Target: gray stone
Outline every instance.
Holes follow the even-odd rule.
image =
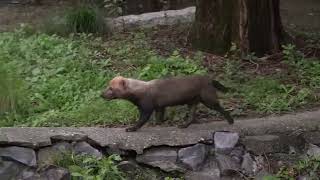
[[[139,168],[138,164],[132,161],[123,161],[119,163],[117,167],[124,172],[133,172],[137,170],[138,168],[139,170]]]
[[[39,165],[52,164],[56,158],[62,157],[60,156],[64,154],[63,153],[71,152],[72,150],[72,145],[69,143],[65,142],[61,142],[49,147],[41,148],[38,152],[37,154],[38,160]]]
[[[44,169],[42,169],[42,172],[40,174],[40,178],[46,180],[71,180],[71,175],[69,171],[63,168],[58,167],[54,166],[49,166]]]
[[[247,153],[243,156],[243,160],[241,164],[241,168],[244,172],[247,175],[251,176],[255,174],[257,170],[257,166],[254,160],[249,153]]]
[[[304,137],[305,141],[311,144],[320,145],[320,133],[319,131],[316,131],[312,132],[305,132],[303,135],[303,139]]]
[[[240,146],[233,148],[231,152],[230,151],[230,155],[237,163],[241,163],[243,158],[243,156],[245,152],[245,151],[244,147]]]
[[[320,155],[320,147],[317,146],[312,144],[311,144],[310,143],[307,151],[307,155],[310,156],[319,157]]]
[[[31,169],[26,169],[24,170],[17,176],[17,180],[40,180],[40,175],[35,171],[37,170]]]
[[[190,147],[180,149],[178,153],[179,161],[183,163],[188,169],[193,170],[198,170],[203,164],[206,158],[207,152],[207,150],[206,145],[202,144],[198,144]]]
[[[34,148],[51,145],[51,141],[49,136],[48,135],[48,129],[38,128],[0,128],[0,144],[7,145],[13,145],[29,147]]]
[[[111,19],[109,18],[106,19],[107,24],[115,31],[116,30],[125,30],[135,28],[142,28],[153,27],[159,25],[171,25],[179,23],[188,23],[192,22],[194,18],[195,8],[196,7],[191,7],[180,10],[172,10],[162,11],[158,12],[146,13],[139,15],[133,15],[123,16]]]
[[[6,180],[15,179],[18,175],[25,167],[19,163],[17,162],[12,161],[8,161],[0,159],[0,179],[2,180]]]
[[[137,162],[149,165],[153,167],[158,167],[163,170],[167,172],[174,171],[184,171],[181,167],[177,165],[177,149],[173,148],[164,147],[160,148],[156,148],[147,150],[144,154],[140,155],[138,155],[136,159],[138,161]]]
[[[232,175],[237,174],[238,171],[240,171],[240,164],[239,164],[233,159],[230,156],[222,154],[217,153],[216,155],[216,159],[221,172],[221,175],[224,176],[228,176]]]
[[[103,155],[102,154],[100,151],[94,148],[89,144],[85,142],[79,142],[75,144],[74,145],[74,151],[79,154],[82,154],[89,155],[93,156],[97,158],[102,158]]]
[[[220,170],[217,163],[213,157],[208,157],[205,164],[201,170],[202,171],[192,171],[186,174],[185,178],[187,179],[185,180],[220,180]]]
[[[313,179],[308,176],[300,176],[296,179],[299,180],[308,180]]]
[[[287,144],[286,143],[281,141],[280,137],[275,135],[263,135],[259,136],[246,136],[243,140],[242,142],[248,151],[252,151],[254,154],[259,155],[269,153],[286,152],[288,148]]]
[[[229,150],[235,147],[235,146],[238,142],[239,138],[239,134],[238,133],[228,132],[215,132],[214,135],[214,140],[215,148],[218,150]]]
[[[8,147],[0,148],[0,157],[1,157],[19,162],[28,166],[35,167],[37,164],[35,151],[32,149],[20,147],[12,146]]]

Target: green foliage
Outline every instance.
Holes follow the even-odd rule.
[[[299,51],[298,51],[294,45],[288,44],[290,45],[283,46],[283,50],[284,58],[285,62],[291,66],[299,78],[302,84],[306,85],[311,88],[315,89],[320,88],[320,63],[318,59],[305,58],[303,54]]]
[[[123,173],[119,171],[115,162],[117,162],[121,160],[120,156],[116,155],[113,155],[99,159],[89,156],[85,155],[65,154],[63,156],[55,160],[55,164],[58,166],[66,168],[71,172],[72,179],[75,180],[85,179],[88,180],[106,180],[110,179],[115,180],[124,180]]]
[[[19,100],[23,106],[18,105],[24,111],[11,111],[0,115],[0,125],[5,126],[91,126],[97,124],[102,125],[127,124],[138,118],[138,113],[134,105],[126,101],[106,101],[100,98],[101,92],[105,86],[106,82],[115,76],[119,73],[128,77],[137,77],[144,68],[145,77],[162,77],[163,74],[152,72],[146,70],[148,66],[155,67],[159,67],[159,62],[155,60],[161,60],[168,63],[164,63],[166,68],[168,67],[166,75],[177,74],[188,74],[197,73],[202,71],[197,61],[188,59],[184,62],[183,58],[176,54],[168,59],[158,57],[155,53],[150,50],[143,34],[139,33],[132,35],[131,39],[127,38],[124,40],[110,40],[111,47],[107,49],[107,55],[102,55],[101,39],[93,37],[89,35],[73,36],[66,38],[59,37],[55,35],[37,34],[30,34],[20,29],[15,32],[9,33],[2,33],[0,37],[0,62],[2,67],[12,74],[14,78],[5,78],[4,74],[1,78],[8,82],[3,84],[8,84],[5,92],[10,92],[13,98],[13,103],[18,104],[15,100]],[[15,84],[10,82],[15,80]]]
[[[102,15],[99,11],[98,8],[94,8],[93,6],[85,5],[79,5],[81,6],[76,6],[76,7],[67,11],[66,18],[66,24],[70,31],[76,33],[102,33],[106,30],[106,26]]]
[[[298,89],[294,86],[289,85],[285,85],[276,80],[265,78],[258,78],[249,81],[241,88],[241,93],[244,98],[244,100],[248,105],[261,112],[274,113],[274,112],[289,111],[293,108],[307,103],[308,98],[310,98],[311,94],[310,90],[306,88]]]
[[[139,75],[139,79],[150,80],[164,77],[173,76],[183,75],[198,74],[203,74],[207,72],[204,69],[200,67],[200,61],[194,61],[190,59],[185,59],[181,57],[177,51],[175,51],[172,56],[167,59],[156,57],[151,58],[148,64],[141,71]]]
[[[29,109],[29,113],[19,114],[23,117],[14,120],[15,124],[21,124],[37,126],[73,125],[78,123],[81,119],[75,119],[84,114],[78,111],[90,107],[101,106],[99,114],[103,116],[113,103],[112,102],[101,104],[99,96],[104,85],[105,79],[112,76],[109,71],[100,69],[100,65],[105,60],[98,61],[94,59],[95,53],[88,44],[89,41],[98,43],[100,41],[88,36],[82,36],[79,40],[72,37],[65,39],[55,36],[50,36],[43,34],[38,34],[27,36],[22,32],[14,33],[3,33],[0,37],[0,62],[5,65],[11,71],[16,71],[18,80],[25,82],[27,88],[26,90]],[[14,90],[19,88],[12,88],[14,94]]]
[[[282,167],[279,171],[274,178],[274,179],[289,180],[294,180],[300,176],[308,176],[310,180],[317,180],[320,176],[320,158],[318,157],[309,157],[309,158],[302,160],[301,160],[296,164],[290,167]]]

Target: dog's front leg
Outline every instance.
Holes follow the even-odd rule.
[[[133,126],[126,129],[127,132],[131,132],[136,131],[140,128],[149,120],[151,115],[152,115],[153,111],[154,110],[150,108],[146,109],[148,108],[139,108],[140,116],[140,117],[137,123]]]

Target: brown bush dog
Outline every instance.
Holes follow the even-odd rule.
[[[156,118],[158,122],[162,122],[164,119],[165,108],[169,106],[184,105],[188,105],[189,110],[187,122],[179,126],[181,128],[186,128],[194,121],[197,104],[201,102],[206,106],[217,111],[223,115],[229,124],[233,124],[234,120],[227,111],[225,111],[218,101],[217,90],[224,92],[228,90],[223,85],[207,76],[197,75],[192,76],[178,77],[163,79],[157,79],[149,81],[144,81],[117,76],[109,82],[109,85],[100,96],[107,100],[118,99],[124,99],[131,102],[137,106],[140,114],[140,117],[137,123],[133,126],[125,130],[128,131],[135,131],[142,127],[147,122],[154,111],[156,112]]]

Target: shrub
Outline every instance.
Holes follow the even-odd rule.
[[[104,16],[99,7],[98,7],[92,3],[82,3],[72,8],[68,8],[63,11],[59,13],[53,13],[47,17],[49,18],[44,19],[41,25],[39,25],[40,30],[48,34],[55,34],[63,36],[69,35],[71,33],[90,33],[98,35],[106,34],[107,35],[110,33],[104,20]]]
[[[101,15],[98,9],[99,8],[95,8],[92,6],[85,5],[81,5],[67,11],[66,18],[66,24],[70,32],[79,33],[101,33],[105,32],[106,28],[102,14]]]

